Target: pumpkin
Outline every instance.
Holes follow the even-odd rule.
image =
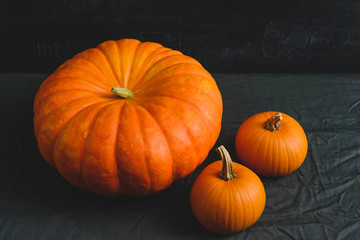
[[[266,199],[264,186],[258,176],[248,168],[238,163],[232,163],[231,158],[224,146],[221,146],[215,150],[220,154],[222,160],[213,162],[204,169],[195,181],[192,187],[190,195],[191,207],[194,214],[199,223],[208,230],[215,233],[228,234],[238,232],[253,225],[261,216],[265,207]]]
[[[308,145],[305,133],[303,129],[295,119],[284,113],[269,111],[267,112],[259,113],[252,116],[243,122],[238,130],[235,141],[235,146],[237,154],[241,163],[247,166],[258,174],[265,176],[284,176],[298,169],[305,159],[307,153]]]
[[[168,187],[172,182],[185,177],[194,171],[196,167],[204,161],[217,139],[220,132],[222,113],[222,98],[215,81],[198,61],[177,51],[152,42],[143,42],[133,39],[124,39],[116,41],[107,41],[94,48],[83,51],[64,63],[41,84],[34,101],[34,130],[40,152],[45,160],[57,169],[68,182],[82,189],[105,195],[146,195],[156,193]]]

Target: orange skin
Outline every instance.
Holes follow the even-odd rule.
[[[85,50],[63,64],[42,83],[34,101],[34,129],[40,151],[49,164],[57,168],[61,175],[72,184],[82,189],[105,195],[146,195],[156,193],[168,187],[171,183],[188,175],[204,161],[220,133],[222,113],[222,98],[215,81],[209,73],[194,59],[156,43],[143,42],[131,39],[124,39],[117,41],[108,41],[101,44],[96,48]],[[126,88],[132,91],[134,96],[127,99],[121,98],[110,90],[117,87]]]
[[[199,223],[208,230],[216,233],[227,234],[238,232],[251,226],[259,219],[262,214],[265,207],[266,197],[264,187],[258,176],[248,168],[237,163],[233,162],[233,166],[237,177],[231,180],[227,181],[220,178],[222,166],[222,161],[216,161],[205,168],[196,180],[192,188],[190,196],[192,210]]]
[[[258,174],[271,177],[287,175],[299,168],[305,159],[307,153],[308,145],[305,133],[301,126],[296,120],[286,114],[282,113],[283,120],[280,120],[281,125],[279,130],[271,131],[264,128],[266,120],[272,117],[276,112],[270,111],[253,115],[241,124],[236,136],[235,145],[237,154],[241,163],[248,167]]]

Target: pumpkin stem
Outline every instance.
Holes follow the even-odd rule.
[[[133,97],[133,92],[129,89],[125,88],[115,87],[116,88],[112,88],[111,91],[112,92],[119,96],[120,98],[124,99],[128,99]]]
[[[284,119],[283,118],[281,114],[282,113],[277,113],[275,114],[265,122],[265,129],[272,131],[279,130],[281,125],[280,120]]]
[[[230,155],[226,149],[222,144],[220,147],[216,148],[216,150],[220,156],[222,160],[222,171],[220,176],[223,180],[228,181],[234,179],[232,178],[236,178],[236,174],[235,173]]]

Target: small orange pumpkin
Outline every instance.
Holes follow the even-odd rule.
[[[237,154],[241,163],[242,163],[257,173],[264,176],[284,176],[298,169],[305,159],[307,153],[308,145],[305,133],[303,129],[298,122],[287,114],[270,111],[253,115],[242,123],[236,135],[235,146]]]
[[[222,113],[222,98],[214,79],[196,60],[179,52],[151,42],[142,42],[132,39],[125,39],[117,41],[107,41],[94,48],[83,51],[64,63],[42,83],[34,101],[34,128],[40,152],[50,165],[54,166],[67,181],[80,188],[105,195],[146,195],[158,192],[166,188],[174,181],[185,177],[204,161],[217,139],[220,132]]]
[[[224,146],[221,146],[215,150],[221,155],[222,160],[214,162],[205,168],[196,180],[191,190],[190,197],[192,210],[199,223],[208,230],[216,233],[227,234],[238,232],[254,224],[261,216],[265,207],[266,199],[264,186],[258,176],[252,171],[243,165],[236,163],[232,163],[231,158]]]

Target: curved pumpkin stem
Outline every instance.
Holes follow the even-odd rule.
[[[277,113],[275,114],[265,122],[265,129],[272,131],[279,130],[281,125],[280,120],[284,119],[283,118],[281,114],[282,113]]]
[[[223,180],[228,181],[234,179],[232,178],[236,178],[236,174],[235,173],[230,155],[226,149],[222,144],[220,147],[216,148],[216,150],[220,156],[222,160],[222,171],[220,176]]]
[[[115,94],[124,99],[132,98],[133,97],[133,93],[130,89],[124,88],[116,87],[111,89],[111,92],[115,93]]]

